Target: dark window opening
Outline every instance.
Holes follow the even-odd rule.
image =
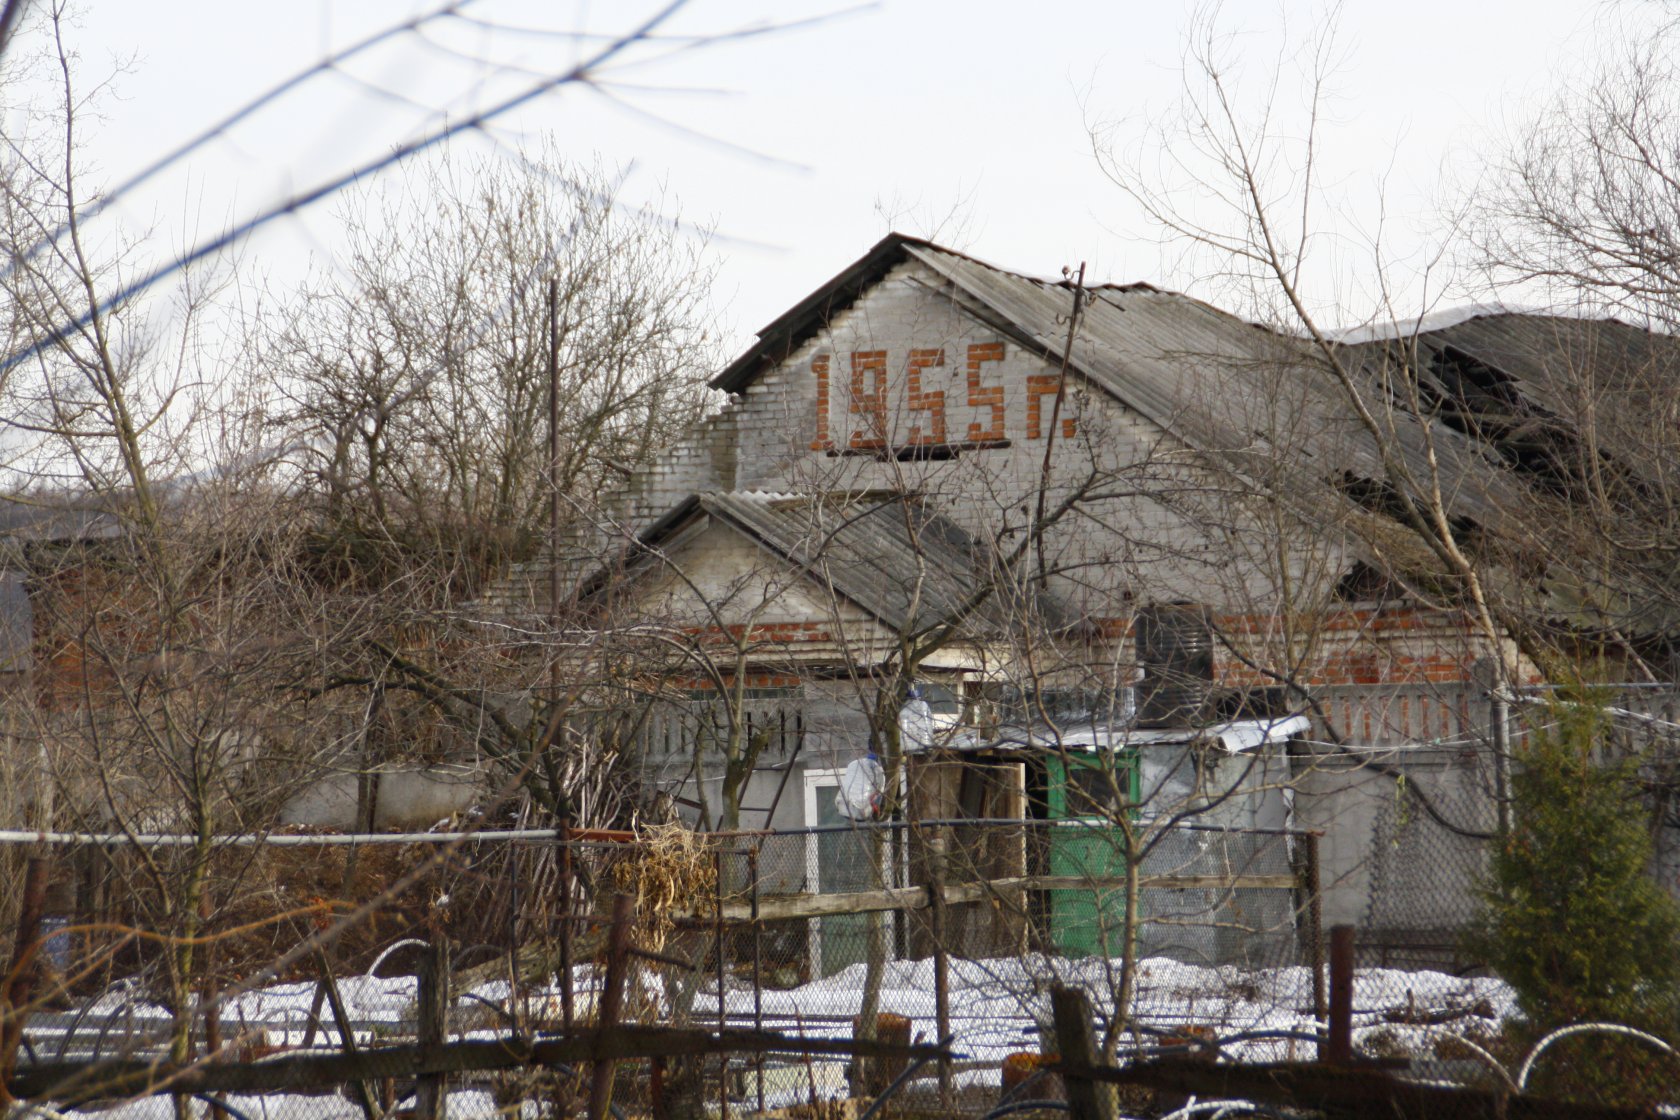
[[[870,441],[869,446],[852,448],[831,448],[825,453],[829,457],[868,457],[880,461],[951,461],[968,452],[1005,449],[1012,445],[1012,440],[1000,439],[937,443],[927,442],[888,447],[878,441]]]

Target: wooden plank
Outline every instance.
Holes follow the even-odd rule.
[[[919,910],[931,905],[927,887],[916,887],[823,894],[807,893],[763,897],[759,901],[759,921],[774,921],[889,910]],[[946,905],[960,905],[981,902],[1015,891],[1096,891],[1125,889],[1123,876],[1018,876],[976,883],[948,884],[943,891]],[[1299,882],[1293,873],[1270,875],[1223,876],[1169,875],[1143,876],[1139,882],[1143,889],[1216,890],[1255,889],[1294,890]],[[746,922],[753,919],[750,902],[731,902],[721,908],[726,922]]]
[[[417,1042],[423,1047],[442,1045],[447,1036],[447,1017],[450,1004],[449,981],[449,945],[445,934],[434,932],[421,961],[417,979]],[[415,1120],[447,1120],[447,1103],[446,1080],[442,1075],[425,1075],[417,1079],[415,1090]]]

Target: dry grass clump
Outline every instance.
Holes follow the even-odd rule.
[[[642,829],[634,855],[614,863],[611,874],[615,887],[635,898],[642,923],[638,930],[644,947],[656,952],[662,950],[679,913],[693,912],[695,900],[711,897],[717,889],[717,866],[705,835],[673,822]]]

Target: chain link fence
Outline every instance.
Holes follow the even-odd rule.
[[[19,1045],[10,1086],[19,1097],[62,1114],[128,1120],[191,1116],[214,1120],[426,1120],[442,1098],[448,1117],[586,1115],[603,1100],[613,1115],[678,1118],[765,1112],[824,1120],[831,1103],[889,1095],[898,1112],[982,1115],[1024,1100],[1069,1105],[1055,1064],[1054,993],[1076,991],[1087,1000],[1100,1058],[1130,1068],[1165,1057],[1260,1068],[1317,1061],[1333,994],[1317,918],[1316,836],[1131,822],[963,821],[715,835],[670,828],[557,842],[543,837],[223,853],[198,930],[188,938],[137,912],[46,914],[33,958],[12,974],[34,988],[9,989]],[[1408,1062],[1407,1081],[1506,1092],[1523,1059],[1508,1031],[1511,994],[1496,978],[1367,966],[1348,976],[1347,1020],[1355,1056]],[[1160,1084],[1121,1090],[1120,1116],[1164,1115],[1185,1094]],[[863,1038],[900,1046],[947,1043],[941,1057],[900,1049],[888,1057],[854,1054]],[[370,893],[360,898],[314,894],[333,881]],[[191,940],[190,984],[171,986]],[[369,900],[378,902],[350,926],[343,919]]]

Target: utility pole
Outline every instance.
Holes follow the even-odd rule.
[[[1073,281],[1074,299],[1058,375],[1057,387],[1046,437],[1033,526],[1039,569],[1039,582],[1042,588],[1047,579],[1043,542],[1044,522],[1046,515],[1046,498],[1052,463],[1052,454],[1065,398],[1066,376],[1071,359],[1071,351],[1083,307],[1086,264],[1082,262]]]

